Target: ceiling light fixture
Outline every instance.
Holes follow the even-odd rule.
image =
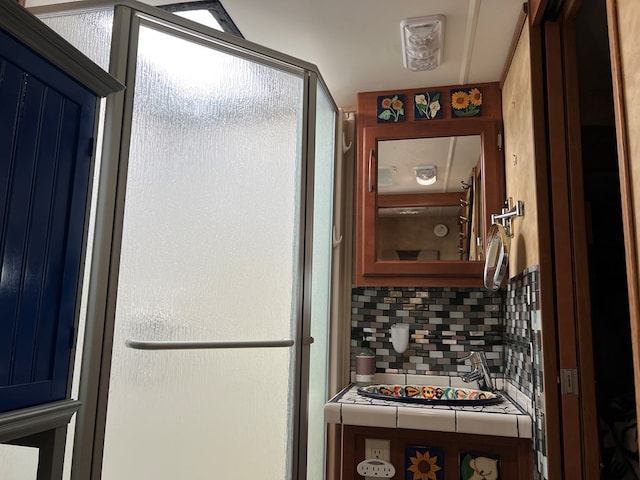
[[[437,169],[435,165],[430,165],[424,166],[415,167],[415,171],[416,179],[417,183],[423,185],[431,185],[436,183],[437,177]]]
[[[436,68],[441,64],[444,33],[444,23],[445,17],[442,15],[433,15],[431,16],[416,17],[404,19],[401,23],[402,46],[403,48],[404,66],[411,71],[428,71]]]

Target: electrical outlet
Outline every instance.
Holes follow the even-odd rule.
[[[365,441],[365,459],[374,459],[383,460],[389,462],[390,460],[390,440],[380,439],[376,439],[366,438]]]
[[[368,459],[361,462],[357,465],[357,473],[360,475],[365,477],[365,480],[375,480],[378,478],[393,478],[396,472],[395,467],[390,463],[382,460],[372,459]]]

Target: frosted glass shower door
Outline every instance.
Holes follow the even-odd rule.
[[[292,477],[292,443],[295,433],[297,346],[290,346],[298,331],[301,315],[302,248],[301,199],[304,194],[302,176],[303,74],[220,51],[201,38],[195,43],[186,35],[142,23],[139,34],[129,160],[102,476],[104,480],[246,479],[253,478],[280,480]],[[268,342],[266,348],[180,349],[196,341],[196,346],[216,346],[220,342],[255,342]]]

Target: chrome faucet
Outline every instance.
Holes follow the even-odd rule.
[[[478,381],[478,386],[480,390],[494,391],[495,389],[490,375],[485,353],[484,351],[479,350],[477,351],[473,351],[468,355],[458,360],[459,363],[462,363],[469,359],[473,370],[467,374],[462,376],[462,380],[465,382]]]

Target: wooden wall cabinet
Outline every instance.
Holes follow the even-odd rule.
[[[424,89],[359,93],[357,109],[356,220],[355,285],[364,286],[483,287],[484,241],[491,222],[491,213],[500,213],[505,201],[505,184],[502,145],[501,95],[497,82],[464,86],[449,86]],[[438,182],[429,193],[408,192],[401,194],[394,193],[379,184],[384,172],[379,167],[404,176],[412,168],[404,165],[402,173],[394,166],[389,168],[386,151],[393,151],[399,140],[436,139],[449,145],[448,158],[439,158]],[[390,231],[383,231],[383,211],[395,208],[424,208],[450,212],[435,219],[425,216],[420,219],[423,231],[435,232],[435,225],[445,224],[449,243],[445,244],[438,238],[427,239],[424,232],[420,241],[424,246],[402,247],[402,235],[410,230],[401,218]],[[475,88],[483,95],[480,112],[474,116],[457,116],[451,105],[454,91],[468,91]],[[439,93],[440,105],[439,118],[419,120],[415,100],[427,91]],[[473,167],[455,177],[451,166],[457,162],[456,147],[461,151],[468,140],[477,143],[478,152]],[[397,121],[390,121],[380,117],[381,102],[385,99],[402,98],[404,118]],[[416,158],[413,163],[433,163],[436,159]],[[387,244],[395,235],[400,246],[388,248]],[[448,177],[447,187],[441,187]]]
[[[341,480],[358,480],[364,478],[357,473],[357,464],[365,459],[365,439],[384,439],[390,441],[390,462],[394,465],[396,472],[393,479],[418,478],[407,476],[408,468],[416,462],[411,460],[411,454],[416,451],[415,446],[423,453],[428,449],[431,462],[439,467],[436,476],[428,478],[441,478],[445,480],[456,480],[481,477],[466,477],[462,475],[461,466],[467,456],[482,456],[496,460],[499,475],[495,477],[487,473],[487,478],[531,480],[533,471],[531,439],[414,430],[342,425]],[[433,456],[439,457],[434,461]],[[412,457],[417,460],[417,456]]]

